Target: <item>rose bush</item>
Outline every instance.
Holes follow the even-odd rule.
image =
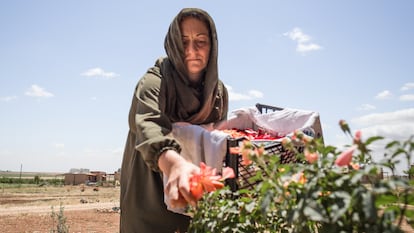
[[[250,165],[259,168],[254,179],[261,181],[252,189],[244,189],[232,192],[228,187],[203,195],[196,207],[191,210],[193,217],[188,232],[286,232],[299,233],[364,232],[370,233],[389,232],[402,232],[401,225],[403,221],[413,222],[414,209],[409,206],[414,203],[412,182],[404,176],[392,176],[386,179],[381,178],[383,169],[388,169],[394,174],[396,167],[402,157],[407,160],[408,168],[406,172],[411,178],[414,170],[410,166],[414,148],[414,141],[412,136],[405,141],[393,141],[386,144],[384,158],[380,161],[373,161],[370,144],[385,138],[378,136],[362,140],[360,131],[352,133],[345,121],[340,121],[340,127],[350,138],[352,143],[342,150],[332,146],[325,146],[321,139],[313,139],[298,131],[290,140],[284,140],[283,145],[290,150],[296,150],[295,144],[302,143],[304,149],[302,153],[295,151],[303,163],[281,164],[277,155],[270,155],[262,150],[254,150],[248,142],[244,144],[241,154],[245,157],[247,152]]]

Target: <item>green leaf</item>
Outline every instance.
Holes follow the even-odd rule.
[[[273,193],[269,190],[270,191],[266,192],[264,196],[260,205],[260,209],[263,214],[265,214],[268,210],[268,208],[273,199]]]
[[[386,206],[390,204],[395,203],[398,199],[395,195],[387,194],[389,195],[385,194],[384,195],[380,195],[376,198],[376,202],[377,206]]]
[[[251,201],[253,202],[248,203],[245,207],[245,208],[248,213],[252,213],[256,205],[255,206],[255,202]]]
[[[393,141],[391,142],[387,144],[386,143],[385,149],[391,149],[389,148],[393,147],[397,145],[400,145],[399,141]]]
[[[377,217],[377,212],[372,194],[368,192],[369,193],[362,193],[362,199],[363,209],[364,215],[367,221],[371,222],[375,222]]]
[[[375,141],[384,139],[384,137],[378,136],[373,136],[375,137],[371,137],[366,140],[365,145],[368,146],[370,144]]]
[[[338,220],[348,209],[351,201],[351,197],[350,194],[344,191],[337,191],[332,193],[330,197],[333,199],[333,204],[331,204],[330,209],[331,209],[329,214],[332,222],[334,222]]]
[[[322,214],[324,211],[316,205],[315,205],[309,204],[311,205],[307,205],[304,209],[304,215],[308,217],[310,220],[315,221],[320,221],[322,222],[327,220]]]
[[[361,182],[361,180],[365,174],[362,172],[357,172],[352,176],[351,180],[351,184],[355,185]]]

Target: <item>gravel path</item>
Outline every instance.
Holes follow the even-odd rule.
[[[19,206],[17,207],[0,207],[0,216],[5,215],[9,215],[25,213],[47,213],[52,211],[50,206]],[[67,205],[63,205],[64,211],[78,210],[103,209],[111,209],[114,207],[119,207],[119,203],[113,202],[105,202],[103,203],[89,203],[79,204]],[[58,206],[54,206],[54,212],[58,212],[60,207]]]

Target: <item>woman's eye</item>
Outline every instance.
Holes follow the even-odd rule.
[[[203,47],[207,45],[207,41],[203,41],[205,40],[201,41],[196,41],[197,48],[198,47]]]
[[[207,40],[182,40],[183,46],[183,47],[187,49],[187,48],[191,46],[191,47],[196,48],[203,48],[208,45],[209,41]]]

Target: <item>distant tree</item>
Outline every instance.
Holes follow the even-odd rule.
[[[40,182],[40,176],[36,175],[35,177],[34,175],[34,182],[35,184],[39,184]]]

